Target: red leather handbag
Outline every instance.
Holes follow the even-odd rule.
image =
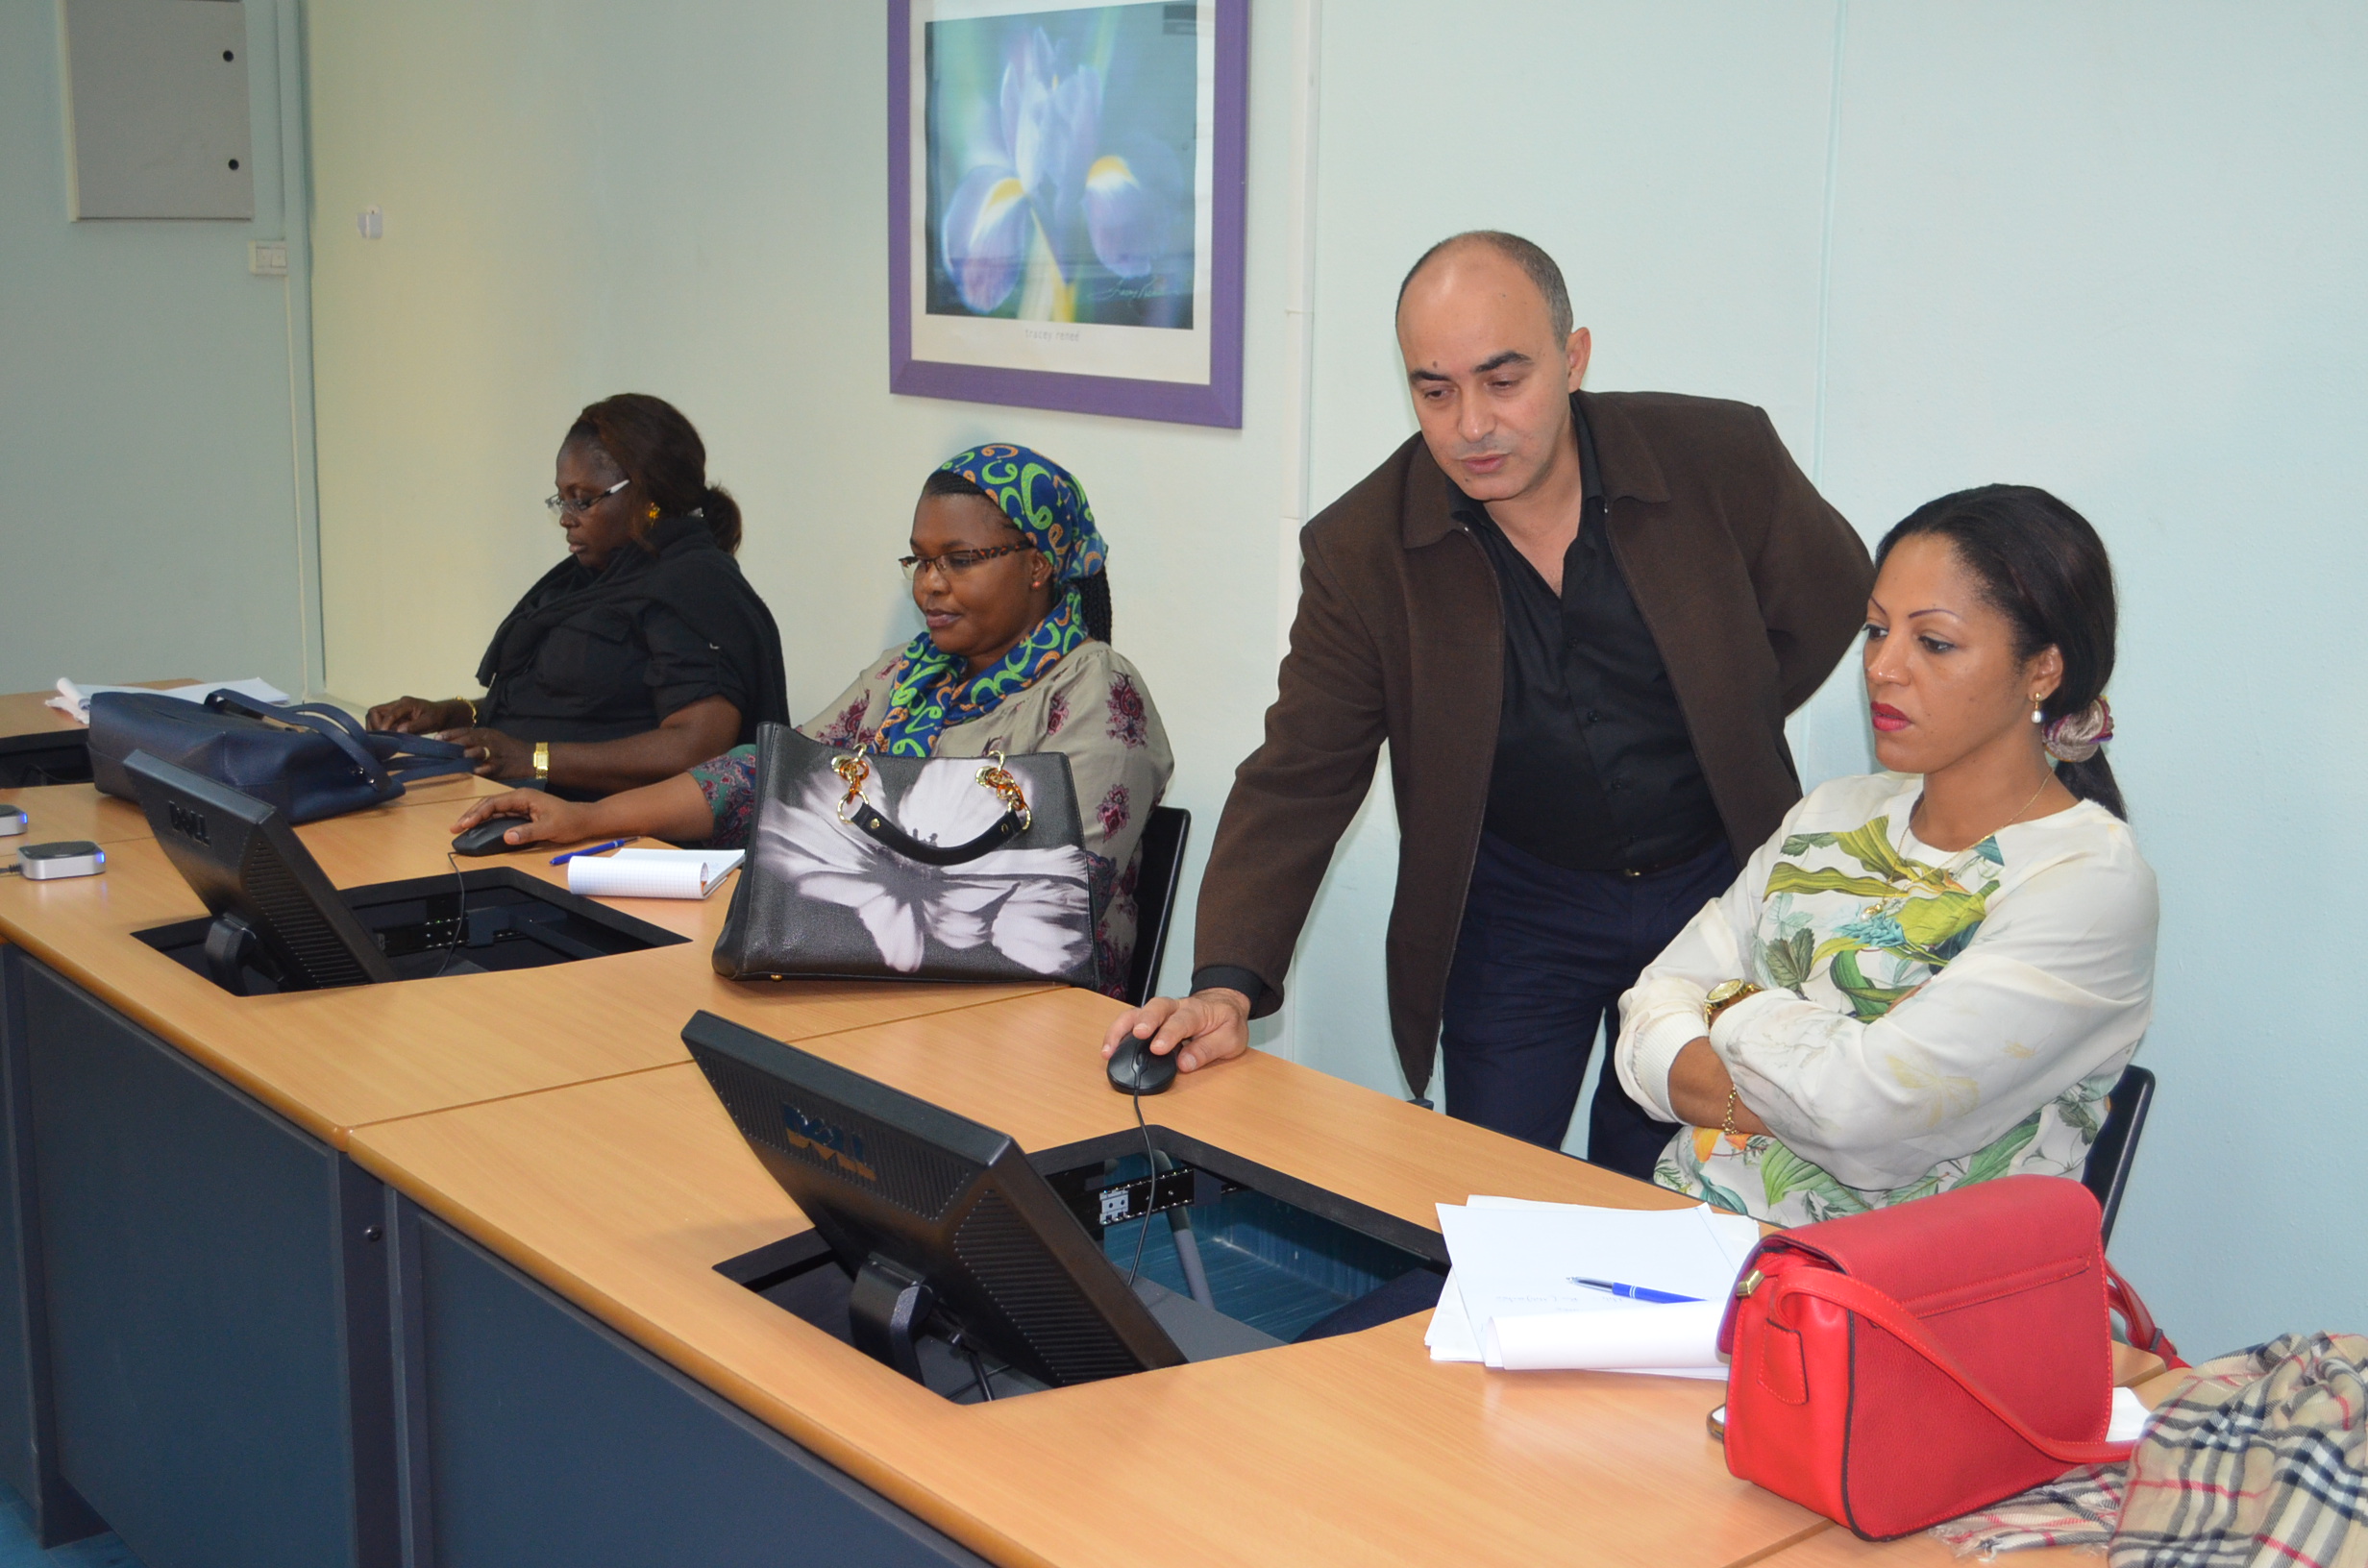
[[[2183,1362],[2103,1257],[2098,1205],[2084,1186],[2068,1179],[2023,1174],[1767,1237],[1747,1261],[1721,1328],[1720,1349],[1732,1356],[1724,1443],[1729,1470],[1875,1540],[1908,1534],[1997,1502],[2082,1464],[2121,1461],[2133,1445],[2107,1442],[2113,1369],[2109,1311],[2122,1308],[2134,1343]]]

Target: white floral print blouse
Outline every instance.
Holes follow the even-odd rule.
[[[1952,855],[1922,845],[1908,828],[1921,778],[1882,772],[1829,781],[1801,801],[1721,897],[1705,907],[1623,996],[1616,1069],[1637,1102],[1672,1122],[1666,1083],[1677,1053],[1706,1033],[1747,1104],[1774,1135],[1727,1138],[1716,1128],[1682,1128],[1658,1163],[1659,1184],[1777,1225],[1813,1222],[2019,1171],[2080,1177],[2115,1082],[2149,1024],[2158,915],[2157,884],[2126,823],[2093,801],[2002,830]],[[1737,977],[1765,988],[1703,1024],[1708,991]]]

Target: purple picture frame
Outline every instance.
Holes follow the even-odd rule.
[[[1214,0],[1217,30],[1214,51],[1210,378],[1206,383],[1161,381],[923,360],[913,355],[911,248],[911,0],[891,0],[889,26],[889,187],[890,391],[897,394],[1235,429],[1242,428],[1244,258],[1246,172],[1248,0]]]

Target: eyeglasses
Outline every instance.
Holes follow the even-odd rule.
[[[597,504],[628,487],[632,481],[629,478],[620,480],[595,496],[584,498],[570,498],[555,494],[545,499],[545,505],[555,515],[580,516]]]
[[[1033,546],[1025,542],[984,550],[952,551],[941,556],[907,555],[899,559],[907,580],[915,579],[925,569],[934,568],[949,581],[967,573],[986,560],[1032,550]]]

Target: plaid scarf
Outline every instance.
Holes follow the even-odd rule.
[[[2110,1568],[2243,1568],[2264,1562],[2309,1568],[2368,1568],[2368,1336],[2324,1334],[2289,1335],[2195,1367],[2153,1414],[2129,1465],[2084,1467],[1986,1509],[1934,1529],[1961,1556],[2045,1546],[2108,1547]]]

